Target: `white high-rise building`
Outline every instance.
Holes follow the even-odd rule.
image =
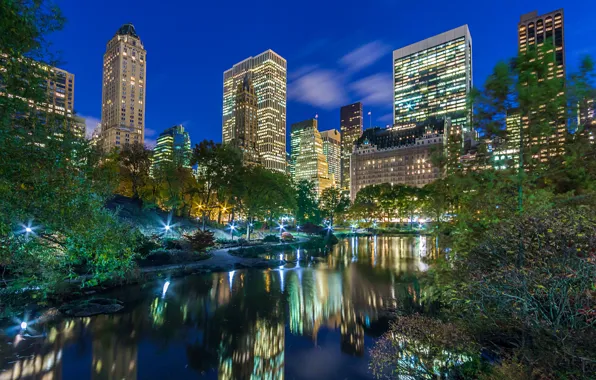
[[[234,114],[237,91],[246,74],[250,74],[257,98],[258,105],[257,116],[258,121],[257,136],[257,146],[262,165],[269,169],[286,173],[286,108],[287,66],[286,60],[271,50],[266,51],[255,57],[250,57],[234,65],[231,69],[224,71],[223,82],[223,108],[222,139],[223,143],[230,143],[235,139],[234,132],[236,123]]]
[[[132,24],[125,24],[119,29],[114,37],[108,42],[103,61],[102,106],[102,118],[101,143],[104,150],[109,150],[115,147],[119,147],[125,144],[138,142],[144,145],[145,118],[146,76],[146,51]]]
[[[453,125],[469,128],[471,123],[471,114],[467,106],[468,96],[472,87],[472,40],[467,24],[394,51],[393,56],[394,96],[394,124],[402,126],[410,126],[432,118],[439,119],[450,118]]]

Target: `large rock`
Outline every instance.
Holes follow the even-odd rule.
[[[77,317],[85,317],[102,314],[110,314],[115,313],[123,309],[123,303],[120,301],[115,299],[99,298],[93,298],[91,299],[75,301],[58,308],[60,312],[68,316]]]

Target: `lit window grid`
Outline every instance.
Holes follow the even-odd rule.
[[[471,60],[467,42],[465,36],[395,60],[394,65],[394,94],[395,110],[394,119],[395,123],[409,121],[420,122],[432,117],[450,117],[453,123],[468,124],[469,118],[466,111],[467,97],[471,84]]]
[[[272,51],[268,51],[255,57],[251,57],[243,61],[224,73],[223,119],[222,132],[222,139],[225,144],[232,140],[232,130],[235,124],[234,108],[235,100],[235,94],[238,83],[243,80],[245,74],[250,71],[258,102],[258,109],[257,113],[258,121],[257,139],[259,152],[261,156],[263,166],[269,169],[286,172],[286,97],[287,77],[286,62],[283,58]]]
[[[146,51],[139,39],[126,35],[117,35],[108,42],[104,57],[102,95],[102,126],[101,137],[105,151],[126,142],[136,142],[144,144],[145,113],[145,105],[146,93],[145,89],[146,73]],[[129,141],[116,138],[123,133],[129,135]],[[125,53],[135,51],[135,56]]]

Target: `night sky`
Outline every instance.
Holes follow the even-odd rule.
[[[287,130],[292,123],[319,115],[319,129],[339,128],[339,107],[356,101],[363,101],[365,114],[372,110],[372,125],[386,125],[392,121],[392,51],[467,23],[472,36],[474,86],[481,86],[495,63],[513,56],[517,48],[517,25],[520,15],[535,10],[542,14],[564,6],[565,37],[568,73],[586,53],[596,57],[596,25],[592,0],[505,0],[495,1],[433,0],[404,2],[395,0],[343,1],[318,0],[280,1],[131,0],[127,1],[102,0],[98,1],[56,0],[68,20],[64,30],[52,35],[53,50],[59,53],[62,68],[75,74],[75,111],[87,119],[88,130],[99,121],[101,110],[102,59],[108,41],[123,23],[132,22],[147,51],[146,143],[152,144],[159,133],[172,125],[183,124],[190,133],[193,144],[203,139],[221,140],[223,72],[237,62],[271,48],[288,61],[288,89]],[[365,115],[365,128],[369,126],[369,118]]]

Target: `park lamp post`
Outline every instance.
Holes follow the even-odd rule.
[[[230,231],[232,243],[234,240],[234,232],[236,228],[236,227],[233,222],[230,225]]]

